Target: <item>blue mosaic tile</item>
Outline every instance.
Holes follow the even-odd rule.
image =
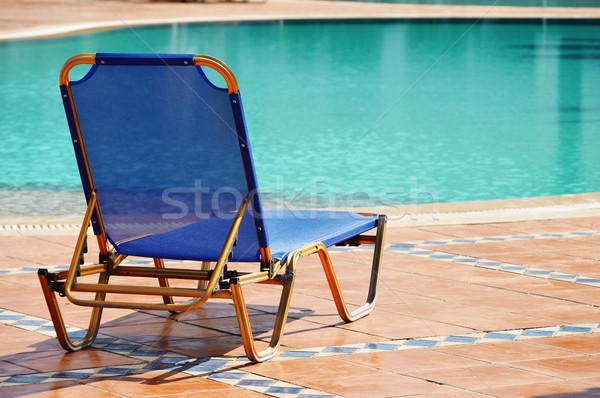
[[[46,333],[53,332],[55,331],[54,327],[50,326],[45,326],[43,327],[37,328],[35,331],[39,333]]]
[[[192,365],[195,366],[216,366],[220,367],[224,366],[230,362],[226,360],[214,359],[210,358],[208,359],[201,359],[193,362]]]
[[[94,342],[94,344],[109,344],[117,340],[116,338],[96,338]]]
[[[286,351],[279,355],[281,357],[285,357],[304,358],[310,358],[316,354],[316,352],[302,351]]]
[[[547,275],[551,274],[551,271],[539,270],[531,270],[526,272],[527,275]]]
[[[26,315],[14,315],[8,314],[6,315],[0,314],[0,320],[18,320],[22,319],[26,317]]]
[[[105,347],[107,350],[124,351],[132,351],[139,348],[140,346],[141,345],[129,344],[110,344],[109,346]]]
[[[53,375],[52,378],[71,379],[77,379],[79,380],[88,378],[92,375],[90,373],[70,372],[61,372]]]
[[[13,325],[18,326],[40,326],[48,322],[44,320],[20,320]]]
[[[576,275],[564,275],[560,274],[558,275],[550,275],[551,280],[552,279],[561,280],[567,280],[576,278]]]
[[[440,341],[426,340],[420,340],[414,339],[416,340],[410,340],[406,341],[405,346],[409,346],[428,347],[432,347],[436,346],[439,342]]]
[[[340,353],[349,354],[354,352],[358,350],[357,348],[351,347],[327,347],[321,352],[328,353]]]
[[[562,326],[559,331],[562,332],[566,332],[585,333],[589,333],[593,331],[593,328],[587,327],[567,326]]]
[[[30,384],[36,384],[41,382],[45,379],[40,377],[26,376],[14,376],[7,380],[5,380],[5,383],[11,383]]]
[[[129,264],[135,264],[139,265],[148,264],[152,263],[152,261],[146,260],[127,260],[126,263]]]
[[[136,373],[136,369],[126,368],[105,368],[98,371],[98,374],[111,374],[128,375]]]
[[[521,266],[505,266],[501,267],[501,270],[506,271],[523,271],[527,269],[527,267]]]
[[[257,380],[247,379],[245,380],[241,380],[238,384],[237,382],[236,386],[249,386],[264,387],[268,387],[275,383],[275,380]]]
[[[456,257],[455,255],[447,254],[434,254],[430,256],[430,258],[435,259],[452,259]]]
[[[546,233],[539,236],[546,237],[563,237],[566,235],[564,234],[558,234]]]
[[[592,236],[595,234],[592,232],[573,232],[569,234],[571,235],[578,236]]]
[[[469,344],[474,343],[478,341],[478,338],[473,337],[461,336],[449,336],[444,340],[445,342],[462,343]]]
[[[498,333],[490,332],[492,333],[488,333],[483,337],[491,339],[508,340],[515,340],[517,336],[517,335],[502,333]]]
[[[190,358],[174,357],[162,357],[158,359],[153,363],[170,364],[184,364],[190,362]]]
[[[501,262],[485,261],[481,261],[477,264],[480,266],[495,267],[501,266],[502,264]]]
[[[395,350],[400,345],[395,344],[375,343],[367,343],[364,348],[367,349],[387,350]]]
[[[455,239],[451,241],[457,243],[476,243],[477,241],[478,240],[468,239]]]
[[[586,278],[579,278],[575,280],[577,281],[575,282],[582,283],[600,283],[600,279]]]
[[[547,337],[551,337],[553,336],[555,332],[554,331],[546,330],[541,330],[532,329],[528,330],[524,330],[521,334],[523,336],[530,336]]]
[[[265,392],[268,394],[292,394],[296,395],[300,393],[304,390],[304,388],[298,387],[271,387]]]
[[[297,398],[330,398],[334,397],[333,395],[315,394],[301,394],[297,396],[299,397]]]
[[[507,240],[507,238],[495,237],[487,237],[483,238],[483,240],[492,241],[503,241]]]
[[[474,263],[478,261],[478,259],[472,258],[465,258],[461,259],[454,259],[453,262],[468,263]]]
[[[405,246],[393,246],[391,247],[390,247],[386,250],[394,251],[407,252],[411,250],[412,248],[413,247]]]
[[[80,339],[84,339],[86,336],[87,332],[83,330],[79,330],[81,331],[75,331],[68,333],[68,336],[71,338]]]
[[[143,369],[150,370],[165,370],[176,369],[180,367],[180,365],[179,364],[167,363],[159,363],[153,362],[143,367],[145,368]]]
[[[227,372],[218,372],[207,377],[210,379],[231,379],[229,380],[241,379],[246,376],[246,373],[240,372],[241,373]]]
[[[131,353],[132,356],[149,357],[156,357],[164,354],[166,352],[164,351],[144,350],[136,350],[135,352]]]
[[[439,245],[443,245],[449,243],[446,241],[426,241],[422,243],[426,244]]]
[[[394,243],[389,247],[414,247],[417,245],[413,243],[405,243],[399,242],[401,243]]]
[[[511,239],[526,239],[531,240],[535,239],[535,236],[527,235],[520,235],[516,236],[512,236]]]
[[[419,251],[413,251],[409,254],[416,255],[428,255],[433,253],[433,251],[423,250]]]

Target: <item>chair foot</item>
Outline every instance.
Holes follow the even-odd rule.
[[[385,215],[380,215],[378,219],[376,236],[374,242],[374,248],[369,289],[366,302],[365,304],[351,312],[347,309],[327,248],[322,244],[316,244],[311,252],[317,252],[320,258],[333,297],[339,314],[342,319],[347,322],[353,322],[367,315],[374,309],[381,265],[381,261],[384,247],[387,218]]]
[[[52,287],[54,281],[49,272],[45,269],[39,269],[38,276],[42,289],[57,336],[57,338],[62,348],[68,351],[78,351],[87,348],[92,345],[97,335],[100,323],[102,312],[102,308],[98,307],[94,307],[91,311],[90,321],[86,335],[81,341],[73,342],[70,338],[66,330],[66,326],[59,307],[56,293]],[[108,274],[102,273],[99,278],[99,283],[108,283]],[[103,300],[105,295],[99,293],[95,296],[97,300]]]
[[[258,352],[255,345],[241,284],[235,283],[230,284],[230,288],[240,328],[242,338],[246,354],[250,361],[257,362],[263,362],[269,360],[275,356],[279,348],[284,329],[287,319],[295,277],[293,273],[289,274],[287,273],[282,277],[283,288],[271,340],[268,348],[262,351]]]

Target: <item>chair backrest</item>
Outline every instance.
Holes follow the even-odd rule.
[[[66,63],[61,76],[61,88],[77,156],[84,189],[89,200],[91,190],[95,188],[107,236],[113,245],[142,236],[158,234],[213,217],[220,217],[232,220],[242,200],[250,194],[250,205],[255,221],[259,247],[268,248],[268,240],[261,216],[262,211],[240,97],[234,75],[223,63],[210,57],[186,55],[106,54],[97,53],[74,57]],[[203,71],[203,67],[211,67],[225,77],[228,87],[220,88],[211,83]],[[68,71],[75,66],[88,63],[94,65],[80,81],[68,81]]]

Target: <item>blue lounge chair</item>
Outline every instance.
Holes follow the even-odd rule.
[[[261,203],[237,82],[231,70],[219,60],[208,56],[180,55],[102,54],[80,54],[67,61],[60,74],[60,87],[86,199],[88,204],[69,271],[51,273],[41,268],[38,274],[60,344],[65,350],[74,351],[91,346],[96,337],[103,308],[118,308],[181,311],[199,307],[210,298],[233,299],[247,357],[253,361],[264,361],[276,355],[286,322],[298,259],[313,253],[319,254],[339,315],[346,321],[353,321],[368,314],[374,307],[385,234],[386,216],[328,211],[264,210]],[[354,245],[374,244],[374,253],[367,302],[352,312],[346,308],[327,250],[330,245]],[[256,351],[243,294],[243,287],[252,283],[280,284],[283,290],[269,348],[261,352]],[[81,341],[72,341],[67,334],[58,304],[56,293],[79,305],[93,307],[87,335]],[[90,222],[98,242],[101,257],[98,264],[82,265]],[[199,269],[165,267],[164,259],[201,261]],[[140,256],[153,259],[153,267],[131,265],[123,261],[128,256]],[[78,81],[70,81],[69,72],[78,65],[92,65],[86,75]],[[218,72],[224,79],[227,88],[218,88],[205,75],[205,68]],[[249,262],[259,265],[255,272],[243,272],[231,269],[233,263]],[[168,280],[197,280],[197,287],[171,287]],[[110,276],[134,277],[131,284],[109,283]],[[133,300],[133,295],[153,296],[159,301]],[[156,278],[157,286],[139,283],[140,278]],[[95,275],[99,278],[97,284],[87,281]],[[109,299],[115,293],[120,300]]]

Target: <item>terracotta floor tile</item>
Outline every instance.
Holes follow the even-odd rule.
[[[596,387],[600,387],[600,375],[595,375],[597,376],[587,377],[578,380],[578,382],[583,383]],[[598,388],[592,390],[599,394],[598,396],[600,396],[600,389]]]
[[[566,232],[574,232],[581,231],[581,226],[559,220],[536,220],[532,221],[522,221],[506,223],[497,223],[493,224],[496,228],[501,228],[523,234],[557,233]]]
[[[457,334],[474,332],[474,328],[465,327],[458,324],[449,324],[430,319],[425,315],[419,314],[415,316],[401,315],[394,316],[394,322],[390,322],[390,314],[379,311],[373,311],[370,315],[355,322],[340,325],[339,328],[360,332],[370,336],[372,340],[376,335],[381,340],[388,340],[408,338],[430,336]]]
[[[378,370],[353,363],[344,360],[331,357],[319,357],[321,358],[304,359],[289,361],[270,362],[254,364],[244,367],[245,371],[289,382],[296,383],[306,380],[316,380],[336,378],[342,375],[360,374],[365,376],[381,374]]]
[[[462,356],[454,355],[451,350],[419,349],[410,350],[388,351],[364,354],[358,354],[348,355],[343,358],[346,361],[351,362],[370,367],[396,373],[403,373],[409,371],[414,371],[451,368],[458,367],[477,366],[485,363],[483,362]]]
[[[593,229],[600,229],[600,217],[580,217],[578,218],[572,218],[562,219],[561,222],[575,225],[579,227],[583,227],[582,230]]]
[[[499,365],[488,364],[476,366],[458,367],[448,369],[439,369],[423,371],[409,371],[404,373],[406,374],[415,377],[434,381],[456,387],[471,390],[476,390],[504,386],[556,381],[554,378],[530,371]]]
[[[300,348],[307,348],[350,344],[365,343],[375,340],[382,340],[386,339],[375,335],[367,334],[359,331],[351,330],[342,327],[322,326],[314,323],[315,327],[299,331],[285,330],[282,340],[282,344],[288,347],[299,349]],[[369,316],[353,323],[357,324],[369,318]],[[264,334],[263,339],[268,338]]]
[[[151,344],[154,348],[170,351],[197,358],[203,358],[215,356],[234,355],[245,355],[242,338],[238,336],[226,336],[222,337],[193,338],[185,339],[162,339]],[[255,342],[258,351],[267,348],[268,343],[257,340]]]
[[[386,241],[391,243],[406,242],[412,242],[430,240],[445,240],[452,239],[452,236],[444,233],[440,233],[419,228],[399,227],[392,227],[387,229],[386,234]]]
[[[540,308],[533,310],[524,311],[523,314],[536,317],[554,320],[554,324],[576,324],[597,322],[600,317],[600,308],[592,306],[582,305],[573,305],[569,306],[560,306],[556,308]]]
[[[390,373],[332,358],[316,358],[287,362],[278,362],[253,365],[245,369],[251,372],[288,382],[295,383],[322,391],[348,397],[397,396],[399,391],[406,395],[413,393],[429,393],[446,391],[447,388],[421,380],[417,380],[395,374]],[[360,375],[360,377],[345,377],[345,375]]]
[[[474,257],[479,258],[485,258],[487,259],[491,257],[495,254],[520,253],[526,253],[527,251],[518,247],[512,246],[505,243],[475,243],[471,244],[457,244],[449,245],[427,246],[426,249],[431,250]]]
[[[58,341],[50,339],[46,336],[33,332],[24,330],[13,326],[0,325],[0,360],[5,356],[21,353],[32,352],[53,351],[59,349]]]
[[[363,375],[361,371],[361,377],[337,377],[329,379],[311,380],[305,380],[303,384],[311,388],[349,398],[364,398],[398,396],[412,396],[415,394],[425,394],[430,395],[436,393],[443,393],[450,394],[454,393],[461,394],[455,388],[441,385],[426,380],[422,380],[395,374],[382,373],[375,375]]]
[[[22,365],[41,372],[58,371],[109,366],[124,365],[140,363],[140,361],[120,355],[90,348],[90,349],[69,353],[62,350],[53,351],[35,352],[16,354],[2,357],[6,361]]]
[[[572,381],[588,377],[593,377],[597,376],[600,368],[600,356],[572,356],[568,357],[554,358],[515,362],[511,363],[511,366],[530,371]]]
[[[579,249],[596,247],[600,244],[600,240],[596,243],[575,237],[571,238],[553,238],[518,240],[513,240],[505,242],[505,245],[530,251],[550,251],[552,252],[567,249]]]
[[[503,236],[508,234],[507,231],[502,228],[498,228],[496,224],[475,224],[473,225],[452,225],[432,226],[420,227],[420,229],[447,235],[456,238],[468,238],[492,236]]]
[[[538,359],[557,358],[574,356],[576,354],[553,348],[533,345],[526,342],[512,342],[508,342],[468,345],[439,347],[432,349],[438,352],[491,363],[504,364],[516,361],[520,361]]]
[[[107,335],[141,343],[153,343],[164,339],[175,340],[193,338],[220,337],[225,335],[224,333],[184,323],[176,322],[165,318],[163,321],[152,323],[145,323],[137,325],[128,324],[123,326],[101,327],[99,332]]]
[[[91,387],[106,390],[129,397],[147,397],[151,396],[170,397],[189,397],[203,395],[206,393],[218,393],[222,392],[226,393],[233,388],[228,385],[199,377],[192,376],[184,373],[160,372],[153,372],[144,374],[120,377],[86,382]],[[254,396],[250,391],[248,396]]]
[[[515,386],[510,386],[478,389],[476,391],[496,397],[509,398],[529,398],[533,397],[544,398],[562,398],[575,397],[579,398],[596,397],[600,396],[600,389],[593,388],[583,383],[562,380],[560,381],[555,381],[539,383],[524,384]]]
[[[124,396],[106,390],[92,387],[73,382],[53,382],[47,383],[0,387],[0,397],[4,398],[25,397],[46,397],[69,398],[99,398],[122,397]]]
[[[35,371],[31,369],[12,363],[7,362],[0,359],[0,376],[6,376],[19,375],[24,374],[35,373]],[[2,390],[0,388],[0,395]]]
[[[590,355],[600,355],[600,334],[595,333],[593,334],[577,335],[549,338],[544,338],[532,340],[528,342],[530,344],[540,346],[550,347],[562,350],[568,353]]]
[[[597,261],[600,260],[600,247],[596,246],[595,247],[591,247],[571,249],[562,249],[559,251],[552,251],[565,255],[580,258],[595,260]],[[600,263],[597,264],[600,266]]]

